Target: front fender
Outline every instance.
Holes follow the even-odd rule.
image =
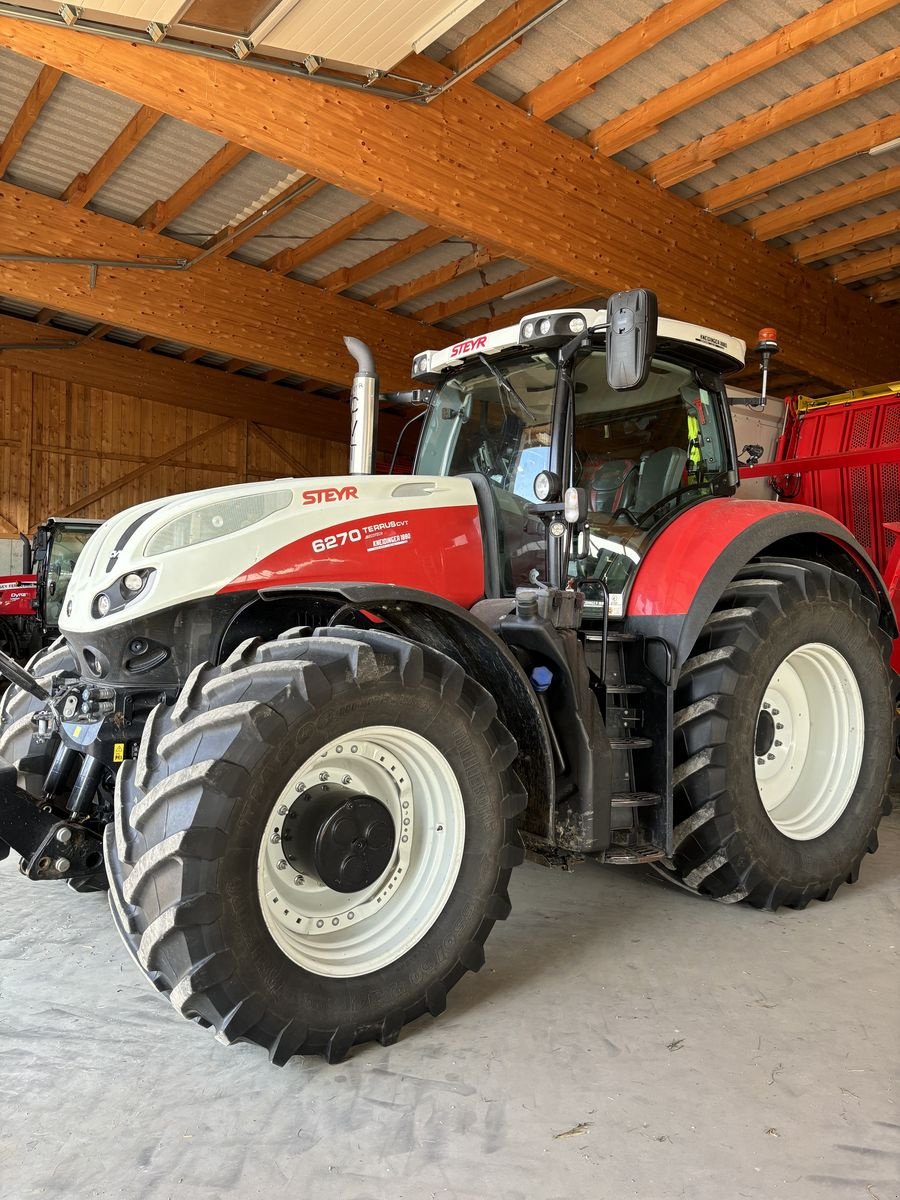
[[[646,553],[632,585],[626,607],[626,628],[637,633],[662,637],[673,647],[675,671],[683,664],[722,593],[743,567],[762,555],[803,558],[824,563],[852,576],[880,608],[882,626],[892,639],[897,637],[897,623],[886,587],[870,557],[843,524],[817,510],[803,506],[760,500],[714,498],[692,506],[668,524]]]

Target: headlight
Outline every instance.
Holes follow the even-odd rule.
[[[95,605],[98,616],[105,617],[109,612],[112,606],[112,602],[108,594],[104,593],[100,593],[96,598]]]
[[[247,528],[288,507],[294,498],[291,490],[282,490],[237,497],[207,504],[183,514],[165,525],[150,538],[144,550],[145,557],[153,557],[206,542]]]
[[[92,605],[92,615],[96,618],[103,618],[122,609],[144,592],[156,572],[154,568],[143,568],[130,572],[120,578],[94,597]]]

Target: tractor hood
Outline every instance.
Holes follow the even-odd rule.
[[[285,479],[199,491],[147,503],[128,509],[106,522],[91,538],[75,567],[60,620],[61,632],[84,633],[127,623],[154,612],[225,593],[246,592],[301,583],[376,582],[427,590],[468,607],[484,594],[483,546],[473,486],[463,478],[357,475],[348,477]]]

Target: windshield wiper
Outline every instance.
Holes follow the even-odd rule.
[[[484,354],[480,354],[476,357],[489,371],[502,389],[511,400],[515,401],[531,422],[535,422],[535,416],[521,398],[511,383],[489,359]]]

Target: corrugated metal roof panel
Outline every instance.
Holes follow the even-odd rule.
[[[255,264],[264,261],[281,250],[298,245],[325,230],[342,218],[355,211],[366,202],[359,197],[335,186],[328,186],[305,201],[266,229],[262,235],[245,244],[236,257]]]
[[[523,264],[507,259],[488,263],[477,270],[461,276],[399,307],[396,311],[404,315],[414,315],[420,310],[433,304],[463,296],[478,290],[481,286],[497,282],[524,269]]]
[[[450,239],[434,246],[359,284],[347,293],[350,297],[363,300],[386,288],[401,285],[418,278],[473,251],[475,247],[473,243],[459,239]]]
[[[169,117],[163,117],[94,197],[91,207],[114,217],[132,222],[156,200],[165,200],[187,181],[224,143],[223,139]]]
[[[41,70],[41,64],[20,56],[6,49],[0,49],[0,143],[3,140]]]
[[[359,231],[326,253],[319,255],[302,266],[296,276],[308,281],[315,281],[340,268],[351,266],[393,245],[399,240],[421,228],[421,224],[401,214],[393,213]]]
[[[65,75],[54,90],[11,165],[8,174],[10,181],[52,196],[59,196],[76,175],[91,168],[138,109],[133,102]]]
[[[202,241],[238,220],[243,212],[251,206],[257,205],[260,199],[288,185],[286,181],[299,177],[299,173],[286,165],[253,152],[231,170],[223,179],[207,191],[199,200],[176,219],[169,228],[169,232],[186,240]]]

